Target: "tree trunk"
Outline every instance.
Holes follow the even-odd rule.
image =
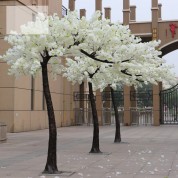
[[[92,147],[90,153],[101,153],[99,146],[99,128],[98,117],[97,113],[95,100],[92,87],[92,83],[89,82],[88,84],[89,86],[89,96],[92,110],[93,122],[93,138]]]
[[[112,102],[113,104],[115,116],[115,121],[116,127],[115,134],[115,138],[114,142],[117,143],[121,142],[121,137],[120,128],[120,124],[119,115],[117,107],[115,100],[114,91],[112,87],[110,87],[111,91]]]
[[[43,61],[42,63],[41,61],[42,71],[43,89],[45,98],[46,100],[48,117],[49,131],[49,136],[48,149],[48,153],[46,165],[44,170],[43,173],[51,174],[60,173],[58,172],[57,163],[57,132],[55,118],[53,106],[49,85],[48,77],[47,64],[47,63],[49,63],[44,60],[46,59],[44,56]],[[46,60],[48,61],[50,59]]]

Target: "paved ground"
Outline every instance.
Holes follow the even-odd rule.
[[[76,178],[174,178],[178,177],[178,126],[142,127],[122,127],[121,130],[123,143],[119,144],[113,144],[114,132],[114,126],[110,126],[100,127],[100,147],[104,154],[95,155],[87,153],[90,151],[92,138],[92,126],[89,127],[85,126],[80,126],[78,127],[58,128],[58,167],[60,171],[68,171],[75,172],[72,176],[64,175],[59,175],[47,176],[41,175],[45,165],[47,148],[48,130],[37,131],[12,134],[8,134],[8,139],[6,143],[0,143],[0,178],[61,178],[65,177]]]

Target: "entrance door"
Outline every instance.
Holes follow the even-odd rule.
[[[161,91],[160,94],[161,111],[161,115],[160,122],[162,124],[178,124],[178,84],[173,87],[166,90]]]

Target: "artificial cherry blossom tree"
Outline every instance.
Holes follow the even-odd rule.
[[[16,76],[25,75],[31,75],[35,76],[39,72],[42,74],[43,88],[44,95],[46,100],[48,117],[49,128],[49,132],[48,153],[47,160],[45,168],[43,172],[51,174],[58,173],[57,162],[57,157],[56,153],[57,149],[57,132],[54,112],[53,105],[51,97],[48,76],[49,71],[54,78],[61,72],[61,57],[66,54],[66,49],[75,43],[73,39],[73,32],[75,35],[75,31],[77,26],[75,19],[77,19],[76,13],[70,13],[67,17],[61,19],[56,15],[46,17],[42,14],[38,15],[35,22],[29,22],[25,25],[21,26],[21,34],[17,34],[16,32],[11,32],[5,39],[12,47],[8,49],[5,55],[0,57],[5,61],[11,66],[9,73]]]
[[[62,75],[65,77],[74,84],[78,82],[80,85],[83,81],[87,80],[88,84],[89,92],[89,96],[91,105],[93,120],[93,136],[92,147],[90,151],[90,153],[101,153],[99,145],[99,125],[97,112],[96,107],[95,98],[92,83],[91,81],[92,79],[97,73],[103,65],[106,65],[103,63],[95,61],[88,57],[76,57],[73,59],[67,58],[66,68],[63,69],[64,74]]]
[[[103,91],[109,84],[114,90],[119,83],[130,86],[132,85],[137,86],[141,86],[142,82],[156,84],[160,81],[166,80],[174,82],[175,76],[170,73],[170,66],[163,65],[164,60],[160,58],[161,52],[156,49],[160,42],[154,41],[146,43],[142,43],[140,38],[135,37],[130,31],[127,26],[123,26],[118,23],[111,24],[110,20],[106,19],[101,20],[101,13],[97,11],[89,21],[84,17],[78,20],[81,25],[79,25],[78,33],[74,36],[75,45],[70,48],[69,51],[77,56],[75,59],[67,59],[68,63],[68,68],[65,72],[64,76],[66,76],[69,81],[82,83],[83,80],[87,79],[89,83],[89,91],[90,93],[92,86],[94,90],[99,89]],[[99,145],[99,136],[98,119],[96,109],[93,109],[95,107],[93,96],[91,95],[92,110],[93,114],[94,129],[93,142],[91,152],[100,152]],[[120,127],[118,117],[117,115],[115,141],[120,142],[121,141],[120,134]]]

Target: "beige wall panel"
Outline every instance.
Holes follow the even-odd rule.
[[[70,117],[71,125],[74,125],[75,124],[75,120],[74,113],[75,115],[73,108],[70,112]]]
[[[49,124],[48,123],[48,118],[47,111],[44,111],[45,117],[45,128],[48,128]]]
[[[70,116],[70,112],[68,111],[64,111],[63,124],[63,126],[70,126],[71,124]]]
[[[14,108],[14,89],[12,88],[0,88],[0,110],[13,110]]]
[[[20,77],[15,79],[15,83],[14,86],[19,88],[30,89],[31,89],[31,76],[22,76]]]
[[[31,129],[31,111],[26,111],[21,113],[23,113],[24,116],[25,114],[25,118],[23,115],[24,123],[24,131],[30,131]]]
[[[14,132],[23,132],[24,130],[24,120],[27,118],[26,113],[27,112],[22,112],[16,111],[18,112],[14,111]]]
[[[0,111],[0,122],[2,122],[6,124],[7,126],[7,131],[9,132],[13,132],[14,128],[14,111]]]
[[[14,132],[18,132],[29,131],[31,130],[31,124],[30,115],[30,111],[14,111]]]
[[[31,114],[31,130],[37,130],[41,129],[41,117],[42,117],[39,111],[32,111]],[[44,124],[45,122],[45,117],[44,119]]]
[[[66,80],[65,81],[65,94],[71,94],[71,87],[72,87],[71,83]]]
[[[43,95],[42,92],[38,91],[35,91],[34,94],[34,110],[42,110],[42,105],[43,97],[42,99]]]
[[[64,110],[70,110],[71,108],[71,102],[70,97],[73,97],[70,95],[65,95],[64,98],[65,96],[64,102],[65,100],[64,105]]]
[[[64,98],[63,94],[59,94],[58,99],[59,97],[59,108],[57,109],[62,110],[63,110],[63,98]]]
[[[61,119],[62,119],[59,111],[56,111],[55,114],[56,127],[60,127],[61,125]]]
[[[8,71],[9,67],[6,63],[0,63],[0,88],[3,87],[14,87],[14,83],[15,77],[10,75],[8,75]]]
[[[14,110],[29,110],[27,111],[31,110],[31,91],[29,90],[27,90],[15,88],[14,91]]]
[[[38,90],[43,91],[43,86],[41,73],[35,77],[34,82],[34,86],[35,90]]]
[[[59,111],[55,112],[55,115],[57,127],[61,127],[62,125],[63,115],[63,111]],[[57,113],[57,114],[56,115],[56,113]]]
[[[41,129],[46,129],[47,128],[46,123],[46,112],[42,111],[39,111],[39,117],[40,121]]]
[[[58,75],[57,79],[58,85],[56,86],[58,86],[57,90],[59,93],[63,93],[63,83],[64,77],[63,77],[60,75]]]
[[[63,79],[65,79],[61,76],[59,74],[56,80],[53,80],[51,76],[49,74],[49,79],[50,89],[52,92],[63,93]]]
[[[6,54],[5,53],[10,46],[6,41],[4,41],[4,36],[2,36],[3,39],[0,39],[0,52],[1,56],[2,54]],[[5,29],[0,29],[0,32],[4,33],[2,34],[5,35],[6,31],[5,33]],[[3,62],[1,61],[0,61],[1,64]],[[10,67],[9,65],[8,69]],[[0,34],[0,36],[1,36],[1,35]]]
[[[52,99],[54,110],[59,110],[59,102],[60,104],[59,98],[59,94],[51,93]]]
[[[15,26],[14,26],[16,31],[21,32],[20,30],[20,26],[24,24],[26,24],[30,21],[32,21],[32,11],[28,8],[24,6],[17,6],[17,8],[15,10]],[[13,27],[12,28],[13,30]]]
[[[0,6],[0,31],[3,27],[4,30],[6,25],[6,19],[5,21],[6,17],[6,7],[4,6]]]
[[[48,1],[49,5],[49,13],[50,15],[54,13],[57,13],[61,18],[62,14],[62,7],[61,9],[62,0],[52,1],[50,0]]]

